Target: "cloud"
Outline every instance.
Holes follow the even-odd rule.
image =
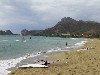
[[[54,26],[61,18],[66,17],[71,17],[78,20],[82,19],[83,20],[92,20],[100,22],[99,18],[100,16],[100,3],[99,5],[100,1],[98,0],[90,0],[92,1],[88,0],[89,1],[85,0],[76,0],[78,1],[74,0],[0,0],[0,29],[8,29],[8,28],[14,31],[15,33],[19,31],[24,28],[33,29],[43,29]],[[15,30],[14,28],[16,28],[16,32]]]

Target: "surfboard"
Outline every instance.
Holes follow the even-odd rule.
[[[49,66],[38,64],[26,64],[28,65],[24,65],[17,67],[20,68],[47,68]]]

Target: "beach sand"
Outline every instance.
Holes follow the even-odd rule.
[[[66,51],[54,53],[53,52],[50,56],[49,54],[48,61],[53,62],[47,66],[50,66],[47,68],[35,68],[19,69],[15,69],[9,74],[7,75],[100,75],[100,39],[91,39],[91,41],[86,43],[84,46],[73,51]]]

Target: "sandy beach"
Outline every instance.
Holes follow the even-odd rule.
[[[10,74],[7,75],[100,75],[100,39],[91,39],[91,41],[87,42],[85,45],[80,48],[77,49],[73,51],[65,51],[61,52],[53,53],[50,55],[49,56],[47,59],[49,61],[53,63],[49,64],[48,63],[48,68],[33,68],[21,69],[17,69],[17,68],[13,70],[12,71]]]

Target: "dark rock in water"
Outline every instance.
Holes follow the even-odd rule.
[[[0,30],[0,35],[13,35],[13,33],[9,30],[4,31]]]
[[[10,30],[6,30],[6,34],[8,35],[12,35],[13,34]]]

